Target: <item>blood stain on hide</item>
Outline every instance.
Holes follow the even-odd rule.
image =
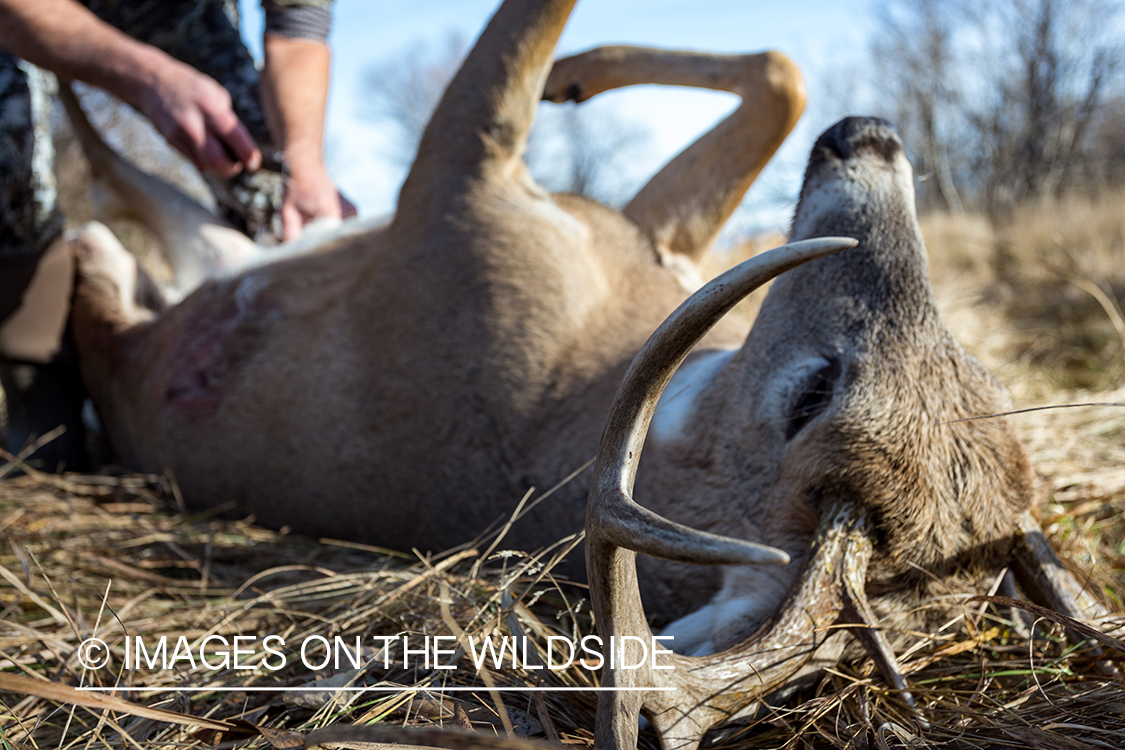
[[[177,342],[170,350],[172,358],[167,371],[164,401],[172,413],[192,421],[204,418],[215,411],[221,400],[224,377],[230,372],[233,363],[231,341],[239,323],[239,312],[233,300],[218,310],[212,309],[187,321],[179,333]]]

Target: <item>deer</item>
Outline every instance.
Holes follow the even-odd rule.
[[[562,570],[588,579],[600,634],[648,638],[650,616],[675,637],[671,671],[604,669],[595,731],[598,748],[633,748],[642,711],[666,748],[694,748],[711,727],[744,716],[799,674],[835,662],[851,632],[908,704],[911,700],[885,629],[917,622],[918,606],[951,591],[971,590],[975,574],[1010,567],[1026,595],[1069,616],[1090,619],[1102,610],[1060,562],[1029,513],[1046,492],[1005,412],[1012,407],[1006,389],[955,341],[936,308],[914,206],[912,169],[891,123],[849,116],[824,132],[813,147],[787,245],[751,259],[700,288],[698,269],[720,229],[803,111],[807,95],[798,68],[780,52],[722,55],[625,47],[602,47],[553,62],[552,53],[575,0],[503,0],[431,116],[390,223],[206,279],[174,306],[137,304],[138,266],[108,232],[93,226],[70,239],[77,270],[70,321],[82,374],[112,444],[124,462],[143,471],[171,471],[189,504],[234,503],[266,525],[376,544],[441,549],[464,543],[499,517],[513,516],[509,539],[525,548],[547,547],[565,534],[585,533],[585,561],[569,558]],[[584,101],[611,89],[645,83],[715,88],[741,96],[739,108],[667,164],[619,212],[577,196],[548,194],[532,180],[521,158],[538,101]],[[514,502],[532,487],[554,486],[593,457],[589,493],[575,481],[513,515]],[[741,298],[774,279],[753,326],[726,314]]]

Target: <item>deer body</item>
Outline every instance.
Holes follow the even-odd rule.
[[[172,469],[187,498],[208,503],[231,497],[268,525],[300,524],[301,533],[356,538],[385,546],[410,541],[436,551],[464,541],[510,511],[529,486],[549,487],[593,457],[602,419],[628,361],[655,326],[687,295],[673,273],[655,263],[633,227],[601,207],[566,198],[573,211],[595,215],[588,224],[542,195],[524,216],[503,205],[513,224],[540,237],[543,258],[518,258],[526,269],[487,269],[475,276],[463,271],[474,244],[451,232],[449,243],[405,253],[390,232],[351,240],[334,250],[249,270],[243,275],[210,282],[160,318],[125,333],[106,364],[115,370],[106,386],[90,381],[96,403],[116,405],[102,411],[115,444],[130,463],[146,470]],[[585,488],[576,482],[551,508],[553,520],[518,533],[532,545],[547,544],[582,527]],[[492,231],[487,244],[510,247],[524,237]],[[607,259],[588,251],[606,238],[616,251]],[[441,269],[445,272],[421,276],[416,268]],[[609,287],[606,278],[637,282]],[[471,265],[490,262],[483,252]],[[513,283],[513,270],[529,276]],[[512,201],[501,194],[486,201]],[[557,232],[555,221],[573,232]]]
[[[732,133],[710,149],[730,174],[698,174],[698,164],[672,162],[625,210],[658,214],[648,226],[582,198],[549,195],[532,182],[519,158],[568,5],[506,3],[451,86],[428,129],[391,225],[318,251],[209,281],[175,307],[155,317],[143,310],[107,309],[97,283],[78,289],[73,319],[85,378],[115,446],[129,464],[145,470],[172,470],[187,499],[206,504],[233,501],[264,523],[388,545],[409,543],[436,550],[465,541],[511,511],[529,487],[548,488],[593,457],[609,402],[629,361],[648,335],[693,290],[688,274],[750,182],[793,126],[805,102],[800,77],[792,63],[776,53],[745,56],[695,56],[708,70],[720,66],[746,103],[721,127]],[[580,530],[584,516],[584,487],[577,481],[515,529],[522,545],[543,545]],[[694,56],[637,51],[621,64],[629,74],[612,85],[661,78],[666,54],[683,68]],[[535,16],[520,53],[496,69],[499,46],[515,44],[509,33]],[[573,73],[561,69],[546,95],[560,99],[582,72],[603,67],[593,58]],[[660,207],[679,196],[695,213],[674,220],[653,208],[645,193],[659,189]],[[736,347],[746,328],[733,320],[714,331],[706,346]],[[99,251],[89,247],[83,271],[94,279]],[[700,69],[694,85],[714,85]]]

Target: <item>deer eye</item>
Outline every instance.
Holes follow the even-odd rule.
[[[802,388],[789,414],[786,430],[786,441],[791,440],[804,428],[806,424],[827,408],[832,398],[834,384],[840,374],[840,366],[837,360],[831,360],[827,365],[811,375]]]

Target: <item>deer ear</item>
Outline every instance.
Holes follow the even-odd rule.
[[[842,366],[838,355],[822,355],[810,353],[780,364],[771,376],[771,381],[762,394],[757,418],[764,424],[770,424],[785,432],[785,441],[791,440],[810,422],[830,405],[836,384],[842,372]]]
[[[841,367],[838,359],[832,358],[828,363],[808,376],[794,399],[789,403],[786,431],[786,441],[791,440],[810,422],[826,410],[831,403],[836,383],[841,373]]]

